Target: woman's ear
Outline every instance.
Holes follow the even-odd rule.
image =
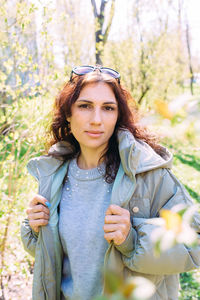
[[[71,118],[71,117],[67,117],[66,119],[70,124]]]

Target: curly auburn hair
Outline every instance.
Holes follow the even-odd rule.
[[[52,137],[49,143],[49,147],[59,142],[64,141],[70,145],[71,151],[58,157],[57,153],[51,155],[60,159],[64,162],[77,156],[80,152],[80,146],[78,142],[70,131],[69,122],[65,119],[71,116],[71,108],[78,98],[82,88],[88,84],[93,84],[101,82],[107,84],[112,88],[118,104],[118,117],[114,131],[108,143],[108,146],[100,159],[103,158],[106,165],[106,169],[105,180],[109,183],[114,181],[120,162],[120,158],[118,149],[117,134],[118,129],[125,130],[129,130],[133,135],[137,139],[144,141],[152,147],[158,154],[162,154],[162,147],[156,143],[156,138],[143,127],[140,126],[138,122],[138,114],[135,103],[130,94],[116,79],[106,74],[97,71],[79,76],[75,75],[72,79],[66,83],[61,91],[56,98],[53,111],[53,117],[49,132]]]

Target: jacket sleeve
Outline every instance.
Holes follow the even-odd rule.
[[[21,238],[25,251],[26,251],[33,256],[35,256],[35,250],[38,237],[38,233],[34,232],[30,226],[29,224],[29,220],[26,218],[25,218],[22,223],[21,226]],[[37,168],[37,161],[36,159],[32,159],[28,162],[27,166],[28,172],[35,178],[38,183],[39,180],[39,176]]]
[[[29,224],[29,223],[28,219],[26,219],[22,222],[21,229],[21,238],[24,248],[27,252],[33,256],[35,256],[35,250],[38,237],[38,233],[34,232],[31,228]]]
[[[182,244],[178,244],[162,253],[159,257],[155,256],[154,253],[153,244],[151,240],[151,233],[157,226],[148,223],[149,219],[141,218],[133,218],[132,222],[134,231],[132,231],[134,242],[130,238],[125,242],[126,248],[123,244],[116,248],[121,252],[124,265],[133,271],[149,274],[159,275],[166,275],[184,272],[200,267],[200,242],[198,247],[189,248]],[[174,206],[181,203],[188,205],[193,204],[188,194],[176,178],[169,170],[163,169],[160,169],[149,172],[145,179],[145,183],[149,188],[150,192],[151,208],[152,217],[158,217],[160,208],[170,209]],[[198,214],[196,214],[193,221],[192,226],[196,231],[198,233],[200,233],[200,218]],[[132,251],[130,251],[131,245],[127,245],[128,240],[132,242]],[[123,251],[128,249],[129,251]]]

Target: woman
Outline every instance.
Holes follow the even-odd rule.
[[[25,249],[35,257],[33,288],[33,300],[44,299],[91,299],[104,291],[104,287],[102,269],[111,269],[124,277],[133,276],[142,276],[151,280],[156,285],[156,292],[152,299],[178,299],[178,273],[196,268],[200,265],[199,249],[189,249],[183,245],[177,245],[155,258],[153,251],[153,247],[150,236],[155,226],[148,223],[149,218],[159,217],[160,208],[170,209],[181,202],[190,206],[192,202],[182,186],[170,171],[172,160],[171,154],[164,148],[156,144],[152,138],[142,129],[137,124],[136,113],[131,113],[128,103],[130,99],[129,93],[121,86],[119,73],[109,68],[82,66],[73,69],[70,80],[64,87],[56,99],[51,130],[52,135],[51,146],[47,156],[32,159],[28,164],[28,171],[39,181],[39,193],[31,201],[27,211],[28,217],[22,224],[22,239]],[[192,225],[199,233],[200,229],[200,222],[196,219]]]

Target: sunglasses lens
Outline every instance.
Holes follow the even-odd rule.
[[[74,73],[78,75],[83,75],[91,72],[95,69],[93,67],[87,66],[82,66],[78,67],[75,67],[73,70]]]
[[[101,68],[101,70],[102,72],[107,74],[117,79],[118,78],[120,78],[120,74],[116,71],[112,69],[106,68]]]
[[[79,66],[75,67],[72,71],[71,76],[72,79],[72,74],[75,73],[75,74],[81,76],[79,75],[84,75],[91,72],[96,71],[94,70],[99,69],[100,72],[107,74],[110,76],[111,76],[116,79],[120,80],[120,74],[116,71],[110,68],[102,67],[85,66]]]

